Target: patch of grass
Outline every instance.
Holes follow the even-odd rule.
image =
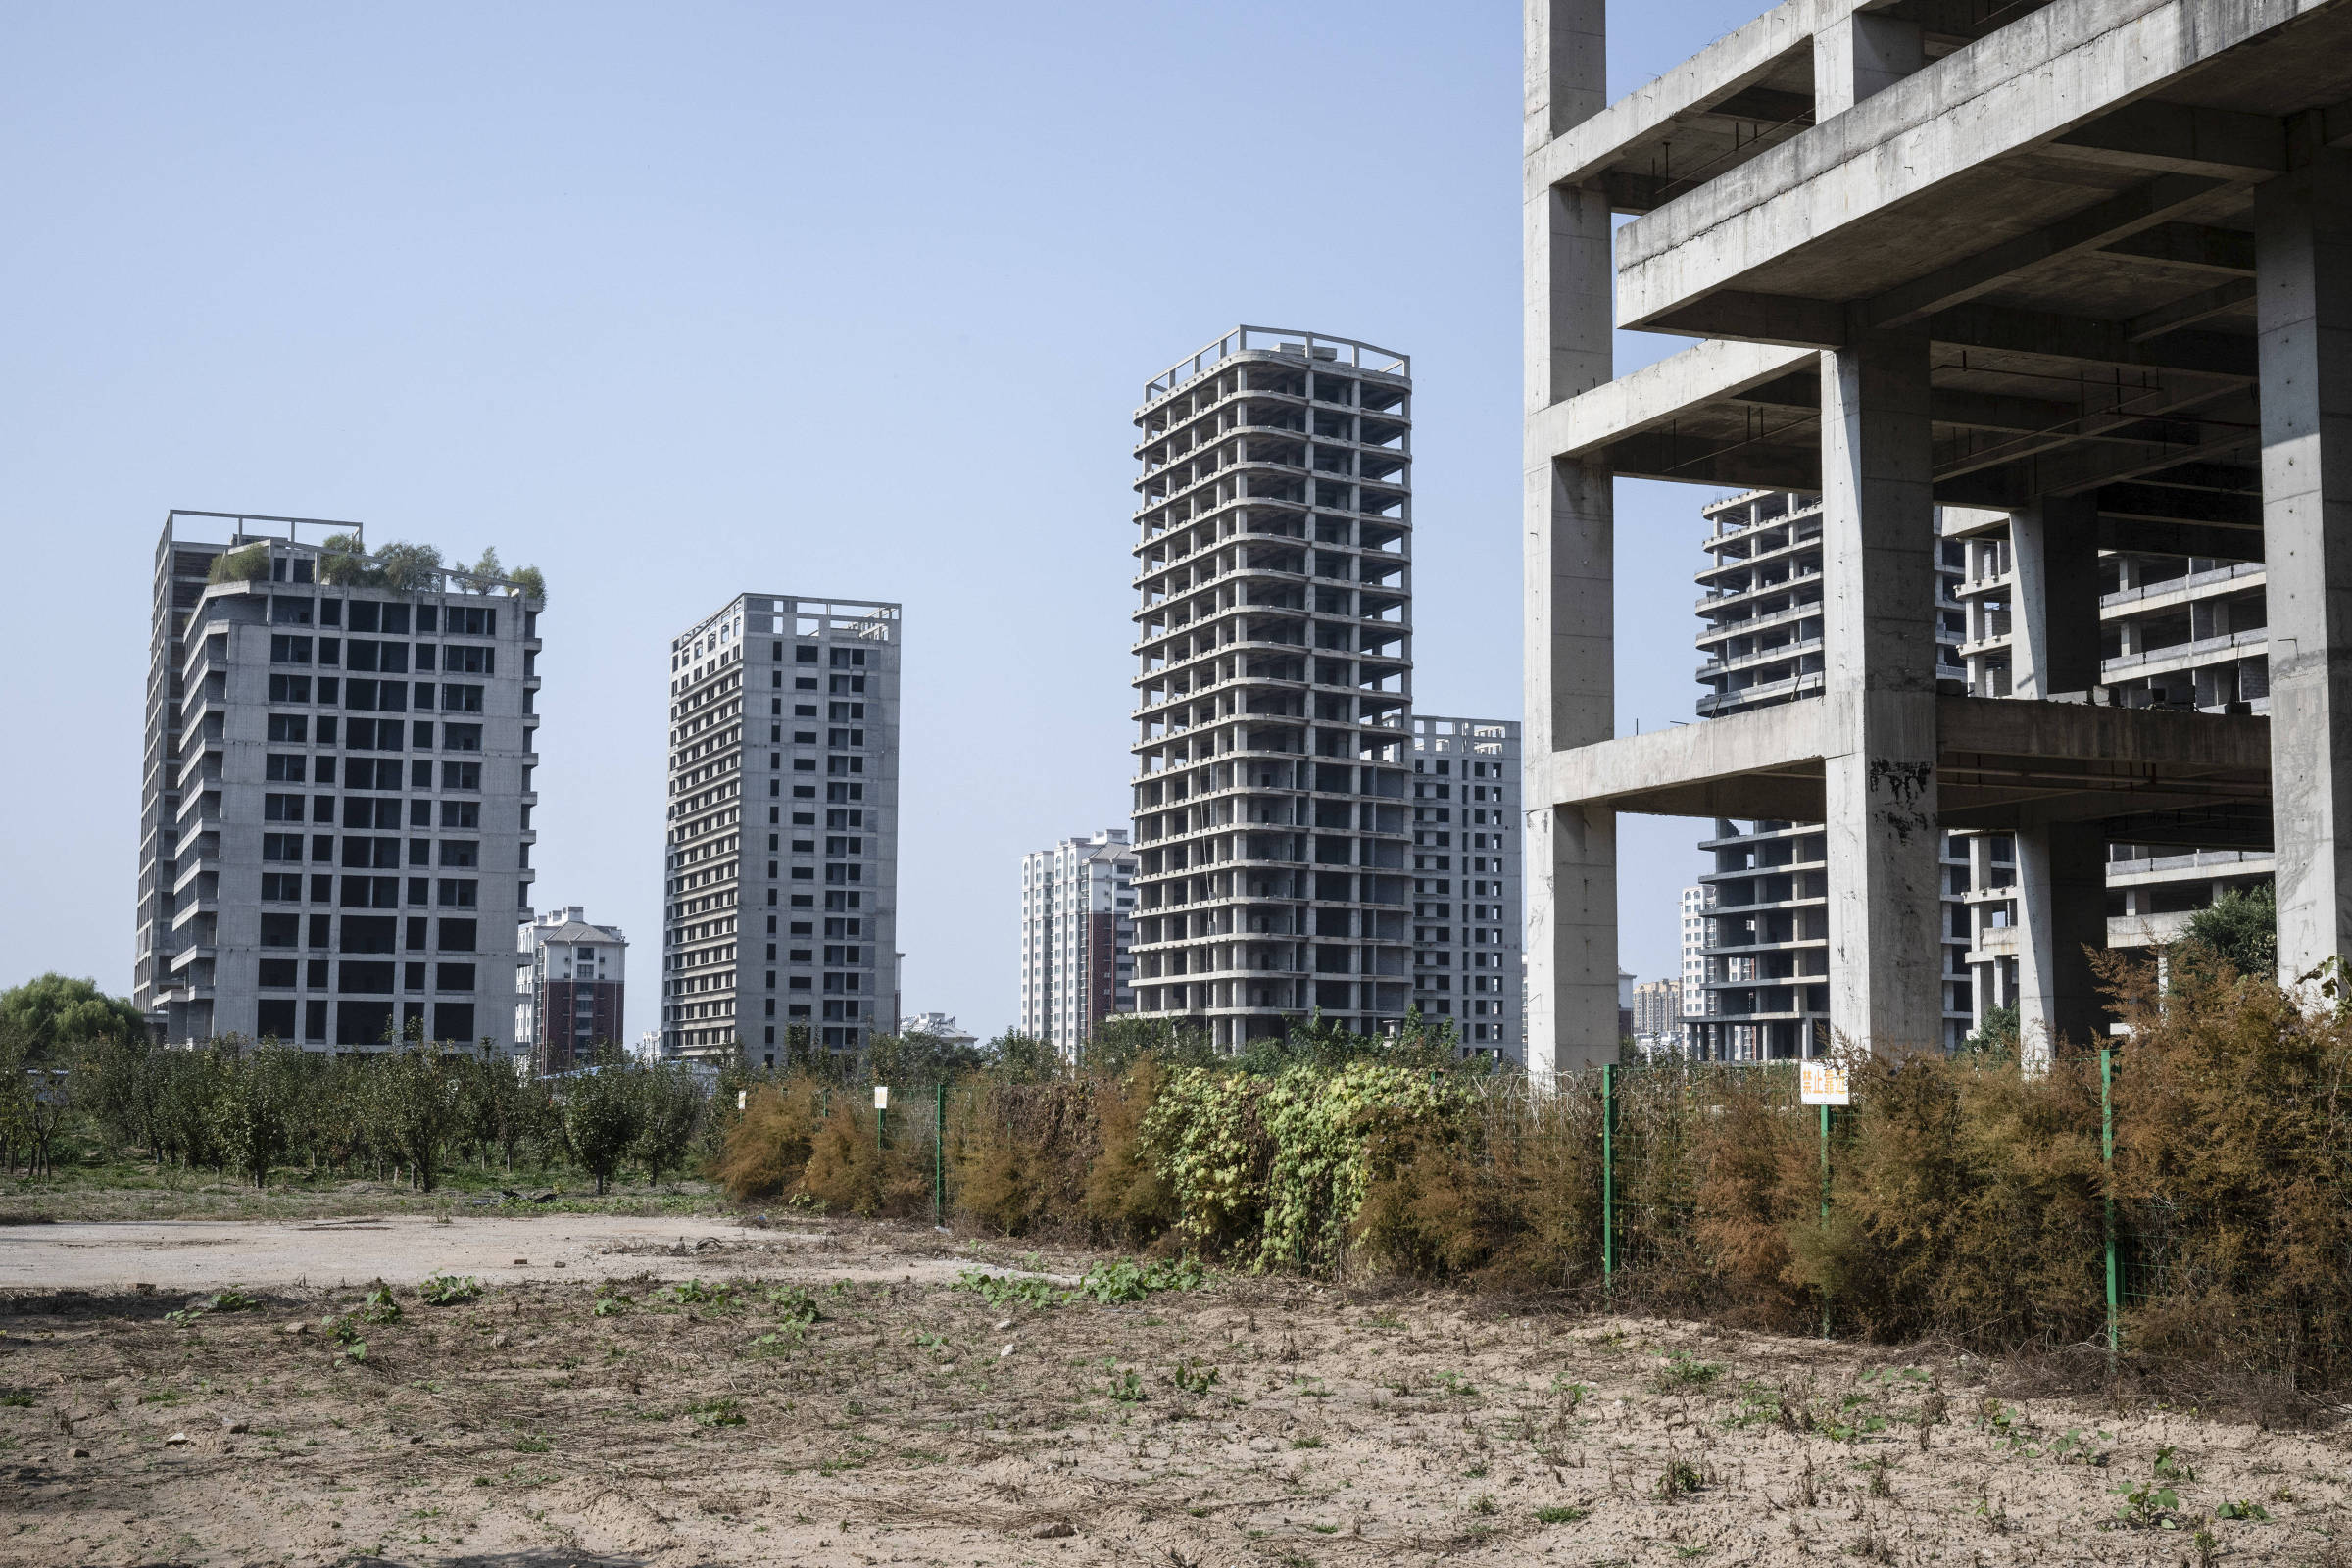
[[[1590,1508],[1567,1505],[1555,1505],[1536,1508],[1535,1517],[1540,1524],[1548,1525],[1565,1524],[1581,1522],[1590,1515]]]
[[[1650,1380],[1651,1391],[1664,1394],[1685,1392],[1711,1387],[1725,1371],[1721,1364],[1700,1360],[1684,1351],[1678,1351],[1667,1359]]]
[[[733,1427],[746,1425],[747,1420],[739,1400],[731,1398],[710,1398],[686,1406],[683,1412],[692,1416],[698,1425],[712,1427]]]
[[[1315,1449],[1323,1446],[1322,1437],[1311,1434],[1305,1434],[1293,1438],[1291,1446],[1296,1449]]]
[[[32,1407],[35,1403],[34,1396],[28,1392],[21,1390],[0,1391],[0,1407],[23,1408]]]
[[[516,1439],[513,1446],[515,1451],[526,1453],[542,1453],[550,1451],[551,1446],[550,1442],[544,1435],[528,1434]]]

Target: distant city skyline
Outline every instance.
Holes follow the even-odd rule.
[[[17,223],[0,281],[43,308],[15,321],[0,412],[14,439],[2,517],[28,578],[117,589],[30,596],[0,629],[11,723],[76,766],[13,771],[0,804],[46,829],[0,842],[0,886],[47,891],[0,905],[1,984],[55,969],[131,990],[145,591],[157,518],[173,507],[368,519],[369,534],[540,564],[549,587],[536,858],[548,886],[647,942],[662,923],[662,861],[644,826],[664,800],[662,642],[745,582],[777,580],[908,606],[904,1006],[956,1013],[985,1038],[1015,1018],[1018,934],[1007,894],[1018,854],[1126,811],[1128,426],[1137,366],[1237,319],[1328,321],[1413,348],[1429,410],[1416,424],[1419,620],[1449,629],[1417,659],[1415,702],[1437,712],[1518,714],[1519,577],[1518,16],[1507,10],[1207,4],[1176,12],[1062,6],[655,13],[597,4],[486,12],[426,4],[388,14],[230,6],[198,12],[38,9],[15,19],[0,116],[42,154],[0,172]],[[1165,239],[1170,211],[1295,222],[1295,197],[1168,158],[1164,137],[1137,131],[1134,104],[1176,101],[1301,142],[1325,133],[1328,99],[1269,97],[1231,60],[1296,56],[1398,113],[1383,142],[1384,239],[1376,268],[1284,246],[1238,252],[1211,269]],[[1625,624],[1688,597],[1688,496],[1628,485],[1619,554]],[[1692,879],[1688,823],[1629,825],[1626,854],[1655,857],[1658,875],[1626,879],[1629,963],[1670,973],[1673,891]],[[1612,25],[1613,90],[1622,92],[1764,8],[1697,2]],[[1655,615],[1652,659],[1626,640],[1624,729],[1688,713],[1687,638]],[[906,173],[952,141],[987,172],[909,203]],[[642,973],[627,999],[629,1039],[656,1025],[661,998]],[[1620,367],[1668,353],[1675,339],[1627,336]]]

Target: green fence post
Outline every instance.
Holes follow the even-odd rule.
[[[1616,1250],[1617,1232],[1614,1171],[1615,1157],[1614,1139],[1616,1116],[1616,1064],[1604,1063],[1601,1067],[1602,1126],[1602,1263],[1605,1289],[1612,1285],[1617,1263]]]
[[[1820,1169],[1820,1190],[1819,1222],[1825,1232],[1829,1224],[1831,1188],[1831,1145],[1833,1106],[1825,1102],[1818,1107]],[[1826,1340],[1833,1336],[1829,1300],[1825,1290],[1822,1337]]]
[[[875,1110],[877,1153],[881,1152],[885,1146],[885,1135],[887,1112],[887,1088],[877,1090]]]
[[[943,1080],[935,1089],[935,1129],[934,1195],[935,1227],[944,1227],[944,1152],[947,1100],[947,1086]]]
[[[2113,1173],[2114,1137],[2112,1096],[2113,1068],[2113,1046],[2100,1047],[2104,1209],[2105,1268],[2108,1355],[2111,1376],[2120,1348],[2120,1276]]]

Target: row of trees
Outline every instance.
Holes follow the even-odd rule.
[[[590,1175],[602,1193],[624,1163],[641,1164],[655,1183],[699,1159],[698,1142],[710,1129],[706,1083],[678,1067],[634,1064],[608,1046],[590,1068],[556,1079],[531,1078],[487,1043],[468,1049],[411,1038],[384,1052],[326,1055],[270,1041],[220,1040],[194,1051],[156,1048],[138,1011],[86,981],[49,974],[0,994],[0,1167],[35,1175],[53,1171],[62,1147],[105,1156],[136,1151],[159,1163],[232,1172],[259,1185],[286,1165],[384,1178],[396,1173],[419,1190],[431,1190],[453,1163],[498,1166],[568,1164]]]
[[[49,974],[0,995],[0,1169],[51,1172],[63,1148],[105,1158],[135,1151],[161,1164],[232,1172],[259,1185],[284,1167],[392,1178],[431,1191],[447,1168],[570,1165],[591,1176],[601,1194],[624,1164],[642,1165],[653,1182],[715,1156],[742,1091],[793,1077],[915,1089],[978,1077],[1015,1086],[1123,1074],[1148,1056],[1167,1067],[1210,1066],[1263,1076],[1300,1065],[1336,1066],[1370,1055],[1416,1067],[1453,1066],[1455,1040],[1449,1023],[1413,1021],[1396,1037],[1370,1040],[1312,1020],[1235,1058],[1219,1058],[1200,1033],[1142,1018],[1110,1019],[1074,1061],[1047,1042],[1009,1033],[979,1046],[919,1034],[870,1037],[858,1055],[823,1053],[801,1030],[788,1034],[776,1072],[730,1064],[712,1081],[673,1065],[635,1064],[608,1044],[585,1070],[544,1080],[521,1073],[487,1042],[472,1048],[407,1038],[380,1052],[320,1054],[270,1040],[222,1039],[193,1051],[153,1047],[140,1013],[88,981]]]
[[[115,1149],[141,1148],[156,1161],[233,1172],[261,1187],[279,1166],[402,1178],[418,1191],[432,1191],[446,1168],[459,1162],[512,1171],[516,1163],[575,1165],[604,1193],[624,1161],[641,1163],[654,1183],[688,1164],[705,1120],[705,1086],[680,1068],[632,1064],[610,1051],[591,1068],[557,1080],[522,1075],[505,1053],[412,1040],[389,1052],[325,1055],[279,1044],[229,1039],[191,1052],[117,1042],[88,1054],[73,1077],[74,1101],[100,1139]]]

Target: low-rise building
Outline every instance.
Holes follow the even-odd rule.
[[[518,924],[515,1033],[538,1074],[560,1073],[587,1063],[598,1045],[622,1041],[626,940],[619,928],[586,922],[582,906],[574,906],[550,910]]]

